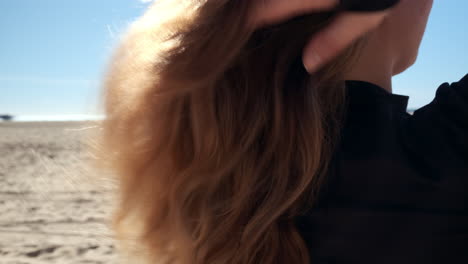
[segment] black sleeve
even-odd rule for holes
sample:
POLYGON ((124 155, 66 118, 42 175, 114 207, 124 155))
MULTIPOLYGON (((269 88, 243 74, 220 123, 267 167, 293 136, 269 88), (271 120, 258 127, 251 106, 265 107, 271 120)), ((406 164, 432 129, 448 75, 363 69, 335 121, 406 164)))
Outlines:
POLYGON ((428 168, 432 168, 434 173, 449 173, 468 176, 468 75, 467 75, 459 81, 451 84, 447 83, 442 84, 437 90, 435 97, 432 102, 417 110, 406 120, 403 130, 403 134, 406 144, 412 152, 418 155, 420 161, 424 161, 428 168))
POLYGON ((379 11, 387 9, 394 6, 395 5, 400 1, 398 0, 340 0, 340 9, 346 11, 362 12, 366 12, 379 11))

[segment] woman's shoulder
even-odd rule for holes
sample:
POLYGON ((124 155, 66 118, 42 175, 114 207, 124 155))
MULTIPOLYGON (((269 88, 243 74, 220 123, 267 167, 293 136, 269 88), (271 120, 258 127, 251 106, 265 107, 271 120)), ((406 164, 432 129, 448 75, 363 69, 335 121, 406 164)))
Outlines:
POLYGON ((457 82, 449 83, 444 83, 437 88, 434 99, 428 104, 418 109, 409 117, 405 121, 403 128, 403 136, 408 149, 419 154, 422 160, 433 163, 432 166, 440 168, 453 168, 468 175, 468 74, 457 82))
POLYGON ((465 111, 458 111, 463 110, 468 107, 468 74, 463 77, 463 78, 456 82, 451 83, 451 84, 447 82, 440 85, 436 92, 434 100, 429 104, 420 109, 431 109, 435 107, 442 107, 442 110, 451 111, 455 111, 450 113, 456 116, 467 114, 465 111))
POLYGON ((442 103, 447 103, 447 99, 451 104, 456 103, 458 106, 465 107, 468 102, 468 74, 467 74, 457 82, 451 82, 453 83, 446 82, 440 85, 436 91, 434 100, 430 103, 426 105, 415 111, 415 113, 420 112, 424 112, 426 109, 435 107, 433 106, 442 103), (454 99, 456 101, 450 101, 454 99))
POLYGON ((410 119, 410 123, 415 130, 418 125, 424 126, 429 125, 437 130, 456 129, 465 129, 464 133, 468 127, 468 74, 463 77, 463 78, 456 82, 450 83, 447 82, 440 85, 436 91, 434 99, 428 104, 414 111, 413 115, 410 119), (434 126, 437 124, 441 126, 438 127, 434 126), (425 123, 430 121, 430 124, 425 123))

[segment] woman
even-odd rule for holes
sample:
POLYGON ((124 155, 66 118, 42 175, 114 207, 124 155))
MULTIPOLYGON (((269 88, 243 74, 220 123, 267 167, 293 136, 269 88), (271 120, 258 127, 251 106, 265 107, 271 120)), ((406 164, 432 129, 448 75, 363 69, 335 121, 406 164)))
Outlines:
POLYGON ((241 0, 205 1, 181 1, 159 0, 131 28, 111 61, 105 85, 106 116, 97 155, 118 176, 120 200, 115 217, 115 228, 122 242, 136 242, 127 245, 150 263, 444 263, 450 260, 468 261, 468 225, 465 187, 468 173, 468 77, 452 85, 443 84, 438 90, 434 101, 410 115, 405 112, 409 96, 392 94, 391 78, 414 64, 432 4, 432 0, 416 0, 382 1, 382 5, 371 6, 375 1, 356 2, 323 0, 311 1, 261 1, 241 0))

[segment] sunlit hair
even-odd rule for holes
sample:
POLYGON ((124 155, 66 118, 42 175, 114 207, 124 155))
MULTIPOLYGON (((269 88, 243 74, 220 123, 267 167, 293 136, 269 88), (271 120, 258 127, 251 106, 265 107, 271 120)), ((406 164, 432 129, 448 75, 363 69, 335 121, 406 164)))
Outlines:
POLYGON ((119 201, 114 217, 115 231, 122 244, 132 240, 140 247, 148 263, 208 264, 217 263, 267 264, 272 263, 308 263, 310 258, 306 245, 294 224, 294 219, 310 209, 329 165, 332 154, 339 140, 339 134, 346 107, 343 73, 353 60, 359 49, 357 43, 312 76, 304 70, 301 59, 303 47, 313 34, 328 24, 333 17, 332 13, 311 14, 255 31, 249 26, 247 17, 254 1, 250 0, 158 0, 127 31, 109 63, 103 91, 106 118, 103 122, 95 152, 101 164, 111 169, 117 178, 119 201))

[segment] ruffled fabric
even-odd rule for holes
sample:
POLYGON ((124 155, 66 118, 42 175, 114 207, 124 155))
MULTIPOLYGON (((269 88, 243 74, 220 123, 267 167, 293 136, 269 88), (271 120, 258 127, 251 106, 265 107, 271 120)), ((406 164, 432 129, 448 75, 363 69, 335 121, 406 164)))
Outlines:
POLYGON ((347 113, 341 136, 341 141, 334 154, 329 171, 316 202, 306 214, 297 217, 296 222, 300 233, 310 250, 311 263, 329 264, 352 263, 396 263, 403 264, 430 263, 434 264, 457 263, 468 263, 468 75, 453 84, 445 83, 438 88, 432 102, 410 114, 406 112, 409 96, 393 94, 374 84, 360 81, 346 81, 347 113))
POLYGON ((402 135, 408 155, 412 155, 414 159, 425 164, 430 170, 433 177, 453 177, 458 176, 462 180, 466 181, 465 187, 468 187, 468 75, 467 75, 459 81, 451 84, 447 83, 440 85, 432 102, 414 112, 412 116, 403 120, 402 135))

